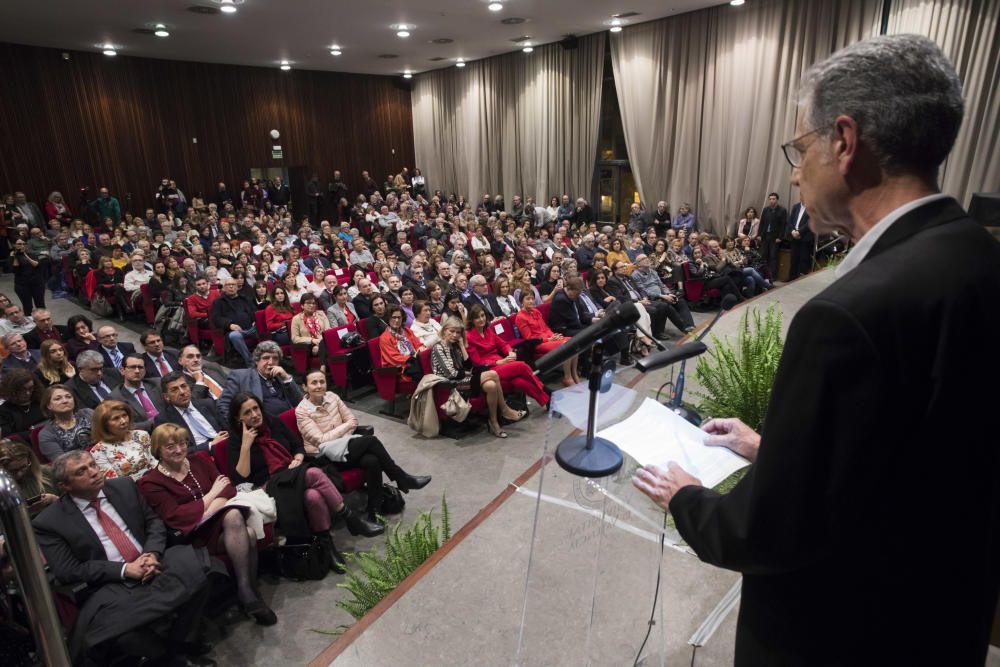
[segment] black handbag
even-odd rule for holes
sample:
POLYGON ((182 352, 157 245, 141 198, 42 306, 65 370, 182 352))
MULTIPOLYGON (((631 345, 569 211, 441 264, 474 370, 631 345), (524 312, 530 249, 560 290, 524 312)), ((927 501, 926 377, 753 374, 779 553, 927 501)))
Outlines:
POLYGON ((387 515, 398 514, 402 512, 405 507, 405 499, 402 493, 397 487, 387 484, 383 484, 383 501, 381 509, 382 514, 387 515))
POLYGON ((322 580, 330 570, 330 556, 325 546, 314 536, 308 543, 287 543, 278 547, 279 570, 282 577, 298 581, 307 580, 322 580))

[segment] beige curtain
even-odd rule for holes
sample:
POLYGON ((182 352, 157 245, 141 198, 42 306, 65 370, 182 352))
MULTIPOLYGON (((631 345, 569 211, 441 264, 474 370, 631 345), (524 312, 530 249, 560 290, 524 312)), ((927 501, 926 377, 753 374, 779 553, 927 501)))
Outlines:
POLYGON ((943 191, 956 196, 963 205, 967 206, 974 192, 1000 190, 1000 95, 1000 3, 995 0, 892 0, 887 32, 891 34, 914 33, 925 35, 937 42, 954 64, 962 82, 966 105, 965 116, 953 150, 940 175, 940 184, 943 191))
POLYGON ((681 202, 691 203, 702 229, 725 234, 747 206, 761 207, 769 191, 777 191, 789 207, 795 194, 789 183, 789 169, 779 146, 793 136, 797 111, 796 92, 800 77, 809 66, 841 47, 877 32, 882 2, 869 0, 816 0, 806 3, 764 0, 735 8, 725 5, 625 29, 611 40, 612 60, 632 170, 640 186, 640 195, 648 208, 661 198, 667 200, 675 212, 681 202))
POLYGON ((520 52, 468 63, 465 68, 452 67, 417 76, 412 96, 416 165, 422 169, 431 188, 463 194, 477 202, 484 193, 503 194, 509 205, 513 193, 535 197, 537 202, 545 204, 551 195, 587 196, 591 188, 597 149, 605 41, 604 32, 580 38, 577 49, 567 50, 556 44, 539 47, 531 55, 520 52))

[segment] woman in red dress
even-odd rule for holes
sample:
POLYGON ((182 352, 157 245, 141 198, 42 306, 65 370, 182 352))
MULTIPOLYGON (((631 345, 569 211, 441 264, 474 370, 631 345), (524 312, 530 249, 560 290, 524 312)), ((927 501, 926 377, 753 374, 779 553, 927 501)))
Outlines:
POLYGON ((497 372, 505 393, 513 391, 525 393, 542 406, 546 406, 549 400, 549 396, 541 383, 527 364, 516 359, 516 353, 488 326, 485 312, 481 306, 477 304, 469 309, 468 318, 466 323, 468 352, 473 365, 488 367, 497 372))
MULTIPOLYGON (((535 355, 537 359, 567 342, 569 338, 561 334, 555 333, 549 328, 542 315, 536 308, 535 296, 533 292, 525 290, 521 292, 521 310, 515 314, 515 324, 524 339, 535 338, 542 340, 535 348, 535 355)), ((578 372, 577 356, 574 356, 563 364, 563 386, 572 386, 581 382, 578 372)))
POLYGON ((256 589, 257 555, 255 534, 246 524, 241 507, 225 507, 228 500, 236 496, 236 491, 228 478, 220 474, 211 459, 200 454, 187 457, 188 430, 173 424, 162 424, 153 431, 150 451, 160 462, 137 482, 142 494, 168 527, 183 533, 183 541, 197 547, 207 547, 211 553, 225 553, 231 562, 236 581, 238 598, 245 612, 261 625, 274 625, 277 621, 276 615, 263 601, 256 589))

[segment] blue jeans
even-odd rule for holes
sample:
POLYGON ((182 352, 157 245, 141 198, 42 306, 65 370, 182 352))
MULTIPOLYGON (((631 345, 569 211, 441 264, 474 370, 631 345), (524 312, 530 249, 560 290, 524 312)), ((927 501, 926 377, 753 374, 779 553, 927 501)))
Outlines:
POLYGON ((241 331, 230 331, 227 336, 231 344, 236 351, 242 358, 245 363, 248 367, 252 364, 252 358, 246 342, 246 337, 256 337, 257 333, 253 325, 250 329, 241 331))
POLYGON ((766 285, 762 276, 753 268, 746 267, 741 269, 744 279, 744 285, 754 291, 755 294, 763 291, 766 285))

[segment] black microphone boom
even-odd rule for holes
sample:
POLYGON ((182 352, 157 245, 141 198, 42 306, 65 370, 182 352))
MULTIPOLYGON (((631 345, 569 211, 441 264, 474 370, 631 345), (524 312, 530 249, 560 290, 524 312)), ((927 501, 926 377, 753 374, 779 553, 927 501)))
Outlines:
POLYGON ((639 319, 639 313, 634 303, 629 302, 610 312, 604 317, 590 325, 574 336, 567 342, 543 356, 536 363, 536 373, 543 374, 554 368, 560 366, 568 360, 591 347, 595 341, 635 322, 639 319))
POLYGON ((636 362, 636 368, 643 372, 648 372, 656 370, 680 361, 685 360, 700 355, 707 351, 707 346, 702 341, 696 341, 678 346, 664 352, 660 352, 652 354, 636 362))
POLYGON ((713 319, 706 328, 705 327, 695 340, 700 342, 714 326, 724 313, 731 309, 737 302, 737 297, 732 294, 727 294, 722 300, 720 304, 720 308, 713 319))

